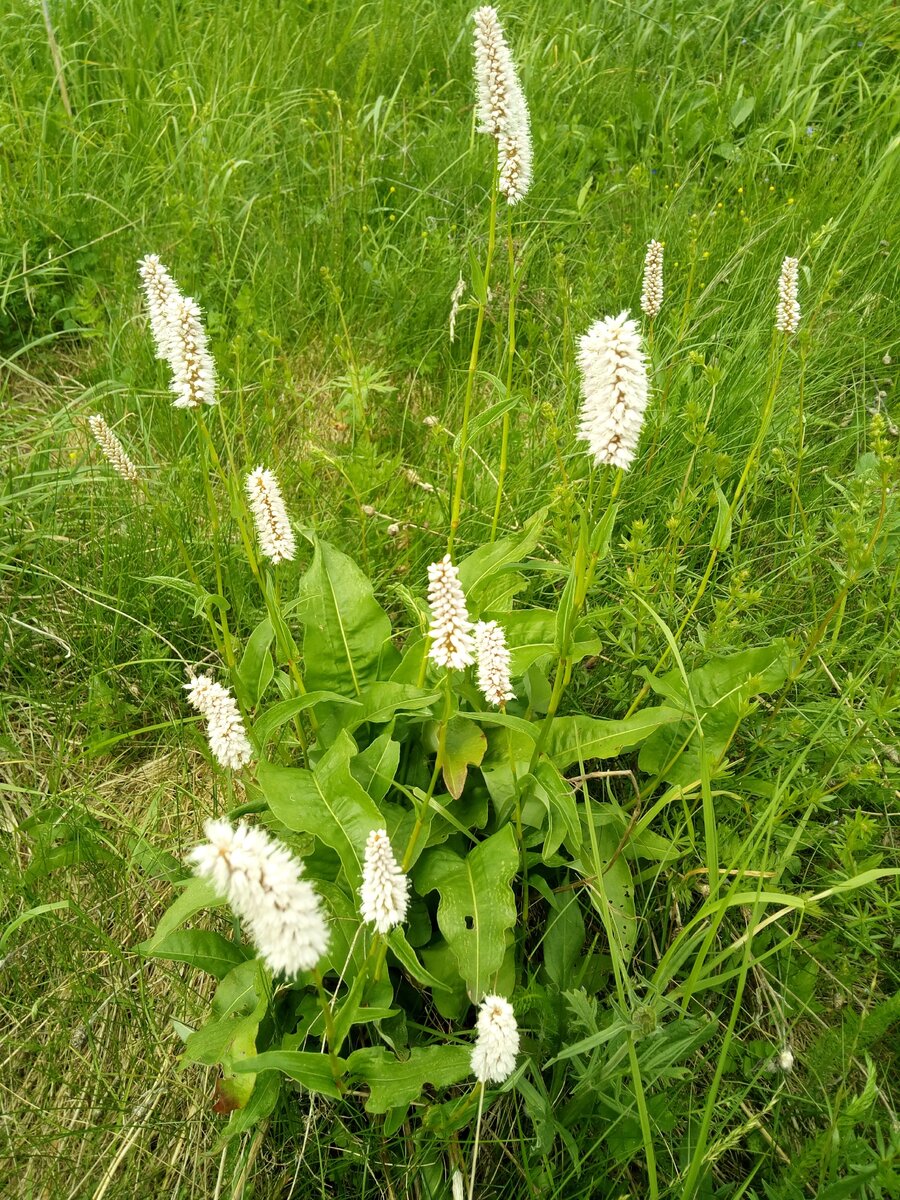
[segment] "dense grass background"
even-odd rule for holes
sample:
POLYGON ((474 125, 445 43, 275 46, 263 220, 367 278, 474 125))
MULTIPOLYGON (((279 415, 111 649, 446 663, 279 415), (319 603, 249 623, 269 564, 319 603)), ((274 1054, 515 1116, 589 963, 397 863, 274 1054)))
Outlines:
MULTIPOLYGON (((249 1195, 428 1194, 439 1173, 350 1113, 285 1111, 270 1131, 216 1153, 209 1081, 177 1072, 170 1015, 187 1021, 204 1003, 197 977, 141 962, 127 950, 154 925, 176 864, 217 797, 178 697, 184 666, 209 654, 190 600, 145 579, 180 572, 173 535, 97 460, 83 418, 100 410, 155 477, 200 573, 213 580, 194 429, 171 406, 140 308, 135 260, 154 250, 205 309, 222 380, 224 429, 237 464, 275 466, 297 517, 363 561, 403 627, 405 586, 417 592, 447 532, 449 467, 471 331, 471 309, 461 312, 457 344, 447 341, 449 297, 472 252, 483 255, 491 145, 473 132, 469 4, 410 2, 50 3, 68 103, 62 103, 41 6, 14 0, 5 10, 0 101, 0 339, 4 470, 0 493, 0 787, 3 797, 5 1195, 83 1197, 249 1195), (436 487, 429 495, 403 475, 408 468, 436 487)), ((555 533, 543 550, 563 554, 571 487, 586 470, 571 436, 578 399, 573 340, 600 313, 637 307, 644 245, 651 236, 666 242, 667 304, 653 334, 654 392, 638 465, 625 481, 614 549, 590 606, 606 649, 576 681, 577 702, 595 714, 622 716, 664 646, 639 597, 677 629, 696 595, 716 515, 715 484, 732 489, 754 439, 769 377, 775 284, 783 255, 800 255, 803 326, 786 364, 762 463, 741 521, 680 641, 686 663, 786 636, 815 651, 776 711, 753 713, 735 750, 740 783, 721 815, 722 864, 744 866, 758 798, 783 787, 786 798, 774 840, 796 890, 814 890, 897 858, 897 500, 882 488, 875 455, 896 454, 895 370, 897 29, 890 5, 750 2, 517 3, 501 9, 533 113, 536 181, 513 226, 520 264, 518 385, 505 528, 550 502, 555 533)), ((897 1016, 896 888, 879 884, 796 921, 791 946, 755 965, 709 1142, 704 1196, 892 1196, 898 1124, 891 1084, 897 1016), (786 1043, 797 1059, 789 1076, 765 1069, 786 1043)), ((643 1196, 645 1186, 627 1091, 617 1123, 586 1091, 559 1116, 567 1138, 534 1138, 530 1118, 513 1099, 492 1117, 483 1194, 643 1196)), ((657 1158, 675 1196, 716 1058, 720 1029, 686 1076, 659 1089, 657 1158)), ((477 545, 491 523, 498 430, 475 437, 461 545, 477 545)), ((642 922, 659 937, 695 884, 688 867, 644 880, 642 922)), ((258 610, 238 543, 225 565, 235 627, 246 634, 258 610)), ((506 294, 499 270, 483 365, 500 365, 506 294)))

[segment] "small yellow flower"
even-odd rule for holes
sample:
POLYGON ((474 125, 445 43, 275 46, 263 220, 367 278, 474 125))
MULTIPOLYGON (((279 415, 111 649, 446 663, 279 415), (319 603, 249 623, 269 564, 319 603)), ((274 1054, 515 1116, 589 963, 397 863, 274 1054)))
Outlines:
POLYGON ((392 185, 389 189, 389 194, 394 194, 396 191, 396 187, 392 185))
POLYGON ((737 189, 739 195, 743 195, 744 191, 744 190, 742 186, 737 189))
POLYGON ((790 197, 786 200, 788 205, 793 205, 795 202, 794 197, 790 197))
POLYGON ((396 214, 392 213, 391 212, 389 219, 392 222, 396 221, 396 214))
POLYGON ((721 209, 722 207, 723 209, 723 201, 722 203, 721 201, 717 203, 717 208, 721 209))
POLYGON ((705 259, 709 258, 711 252, 707 251, 706 250, 703 254, 703 258, 705 259))
POLYGON ((774 185, 770 185, 769 188, 769 192, 771 193, 775 191, 776 190, 774 185))

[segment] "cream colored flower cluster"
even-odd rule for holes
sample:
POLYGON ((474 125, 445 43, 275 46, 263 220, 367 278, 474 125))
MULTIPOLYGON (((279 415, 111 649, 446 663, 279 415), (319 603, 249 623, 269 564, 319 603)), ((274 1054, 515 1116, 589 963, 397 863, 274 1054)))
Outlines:
POLYGON ((169 273, 156 255, 147 255, 138 264, 158 357, 168 362, 172 372, 171 389, 175 396, 173 406, 177 408, 194 408, 202 404, 213 405, 217 403, 215 365, 211 356, 199 306, 192 298, 183 296, 169 273))
POLYGON ((207 723, 207 733, 211 751, 222 767, 237 771, 252 759, 252 748, 247 736, 241 715, 236 702, 230 691, 207 675, 196 675, 186 685, 188 703, 202 715, 207 723))
POLYGON ((313 969, 327 950, 329 938, 319 896, 309 882, 302 877, 303 866, 282 843, 268 836, 262 829, 241 823, 233 827, 225 820, 209 820, 204 827, 207 842, 195 848, 190 855, 196 873, 210 881, 246 925, 250 937, 273 974, 292 976, 300 971, 313 969))
POLYGON ((483 6, 475 12, 475 45, 476 111, 480 130, 494 137, 498 150, 499 189, 511 206, 523 199, 532 183, 532 149, 529 113, 516 68, 509 50, 496 10, 490 6, 483 6))

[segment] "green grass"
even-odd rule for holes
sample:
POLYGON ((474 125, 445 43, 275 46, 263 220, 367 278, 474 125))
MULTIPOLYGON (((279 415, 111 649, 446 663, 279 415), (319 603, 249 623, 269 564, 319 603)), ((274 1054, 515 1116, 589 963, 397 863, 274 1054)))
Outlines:
MULTIPOLYGON (((215 572, 195 429, 171 405, 141 312, 135 260, 154 250, 205 309, 222 384, 224 429, 237 464, 275 467, 295 517, 361 561, 400 629, 411 625, 405 590, 423 595, 425 565, 443 553, 474 306, 463 308, 452 348, 446 327, 453 285, 484 252, 492 148, 473 130, 469 6, 455 2, 153 3, 74 0, 50 5, 72 116, 61 103, 40 6, 14 0, 5 19, 0 98, 0 338, 4 473, 0 487, 0 781, 6 837, 2 851, 4 1195, 98 1197, 253 1195, 447 1195, 440 1144, 385 1137, 361 1108, 286 1106, 265 1132, 217 1151, 211 1075, 178 1071, 170 1019, 199 1018, 209 994, 193 972, 140 961, 131 951, 169 902, 174 869, 219 798, 180 700, 185 668, 210 654, 206 627, 185 595, 145 580, 181 573, 176 533, 210 589, 215 572), (168 528, 100 462, 84 424, 98 410, 114 425, 174 520, 168 528), (428 494, 403 476, 407 468, 435 486, 428 494)), ((587 604, 604 646, 565 699, 571 710, 621 718, 667 646, 656 616, 675 632, 686 668, 785 636, 806 660, 785 692, 765 697, 739 728, 715 800, 718 861, 724 869, 774 872, 788 890, 811 895, 872 868, 896 865, 898 750, 896 471, 886 492, 875 456, 896 455, 895 359, 897 34, 889 6, 874 2, 517 3, 501 8, 532 110, 536 181, 512 226, 519 265, 517 395, 502 530, 551 505, 544 555, 567 562, 569 518, 587 467, 572 435, 579 396, 574 340, 599 314, 637 308, 645 242, 666 242, 666 303, 653 334, 654 393, 638 463, 623 482, 613 547, 587 604), (802 330, 786 359, 762 456, 728 546, 698 599, 717 513, 716 487, 731 495, 753 444, 770 380, 775 286, 784 255, 801 257, 802 330)), ((889 879, 786 917, 721 967, 729 975, 691 998, 711 1027, 681 1076, 657 1081, 647 1101, 662 1195, 678 1196, 692 1160, 703 1164, 703 1197, 889 1197, 896 1156, 897 888, 889 879), (791 1074, 767 1070, 784 1045, 796 1056, 791 1074)), ((487 1114, 480 1163, 482 1195, 648 1195, 643 1138, 630 1074, 603 1085, 603 1056, 585 1057, 577 1086, 557 1068, 547 1072, 548 1112, 512 1094, 487 1114)), ((636 899, 643 940, 627 988, 637 996, 697 904, 707 846, 701 816, 676 803, 654 828, 692 848, 676 866, 642 866, 636 899)), ((459 547, 477 546, 490 532, 499 441, 497 424, 473 435, 459 547)), ((602 1027, 619 1001, 607 961, 598 1010, 536 1009, 527 1024, 534 1047, 575 1042, 602 1027)), ((261 612, 239 541, 227 530, 223 563, 233 627, 246 637, 261 612)), ((501 373, 508 285, 499 263, 481 365, 501 373)), ((743 936, 752 912, 733 909, 710 934, 713 957, 743 936)), ((606 795, 628 804, 628 780, 606 795)), ((690 961, 673 980, 689 991, 690 961)), ((475 412, 494 398, 485 382, 475 412)))

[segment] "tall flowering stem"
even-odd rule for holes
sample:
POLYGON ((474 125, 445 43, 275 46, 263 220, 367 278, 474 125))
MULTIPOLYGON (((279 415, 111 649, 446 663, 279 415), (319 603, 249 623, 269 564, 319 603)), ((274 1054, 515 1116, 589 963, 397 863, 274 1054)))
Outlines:
POLYGON ((491 192, 488 228, 488 243, 481 285, 477 289, 477 314, 467 374, 456 467, 447 549, 448 555, 452 553, 459 525, 464 483, 464 468, 468 442, 468 430, 487 304, 487 296, 496 241, 496 225, 498 182, 495 171, 491 192))
MULTIPOLYGON (((507 246, 508 251, 509 293, 507 328, 507 344, 506 401, 510 400, 512 393, 513 373, 516 349, 516 309, 517 287, 515 275, 515 254, 512 223, 512 214, 511 209, 508 215, 507 246)), ((490 542, 495 541, 498 531, 503 492, 508 466, 510 427, 511 418, 509 408, 503 413, 502 422, 500 456, 498 468, 496 496, 490 536, 490 542)))
MULTIPOLYGON (((506 398, 511 396, 513 367, 515 356, 515 264, 511 209, 523 199, 530 187, 532 176, 532 149, 529 112, 518 74, 496 11, 492 6, 483 6, 475 12, 475 75, 477 95, 476 110, 479 130, 493 137, 497 145, 497 188, 509 205, 508 226, 509 293, 506 398)), ((496 539, 507 467, 510 429, 510 415, 508 409, 503 416, 496 496, 490 538, 492 542, 496 539)))

